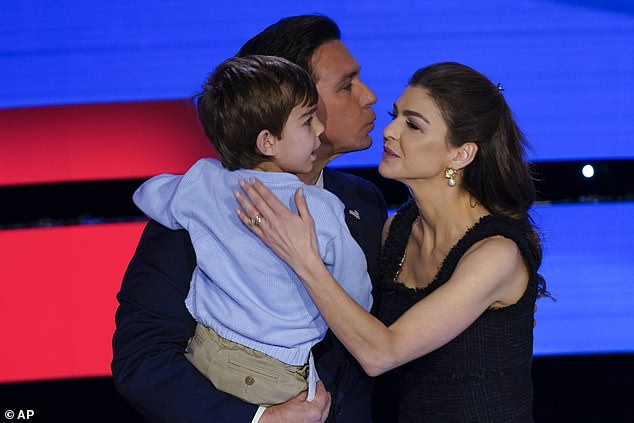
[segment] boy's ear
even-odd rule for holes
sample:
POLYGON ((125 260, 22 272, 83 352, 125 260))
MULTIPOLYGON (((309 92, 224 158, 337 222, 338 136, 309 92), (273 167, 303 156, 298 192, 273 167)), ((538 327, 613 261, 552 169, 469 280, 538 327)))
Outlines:
POLYGON ((271 157, 275 157, 277 154, 277 144, 279 140, 268 130, 264 128, 258 135, 256 141, 256 146, 260 153, 266 156, 271 157))
POLYGON ((471 142, 467 142, 455 150, 451 159, 450 166, 457 170, 462 169, 472 162, 477 154, 478 148, 477 144, 471 142))

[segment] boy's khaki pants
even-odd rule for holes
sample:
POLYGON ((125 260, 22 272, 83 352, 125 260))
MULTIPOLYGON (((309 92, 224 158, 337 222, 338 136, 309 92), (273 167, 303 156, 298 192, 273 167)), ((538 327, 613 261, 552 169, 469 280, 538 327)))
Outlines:
POLYGON ((299 393, 307 389, 308 364, 301 366, 294 366, 286 364, 277 359, 260 352, 221 337, 212 330, 199 323, 196 327, 195 334, 191 339, 185 353, 185 357, 220 390, 235 396, 247 402, 264 406, 282 403, 294 397, 299 393))

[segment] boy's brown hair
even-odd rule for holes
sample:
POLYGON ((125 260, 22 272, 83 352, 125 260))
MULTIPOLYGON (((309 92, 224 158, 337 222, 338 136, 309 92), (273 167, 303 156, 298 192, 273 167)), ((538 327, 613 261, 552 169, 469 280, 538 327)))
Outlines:
POLYGON ((242 168, 250 169, 270 158, 260 153, 256 145, 257 136, 263 130, 267 130, 280 139, 285 124, 293 108, 297 106, 315 106, 319 98, 312 78, 299 66, 279 57, 253 55, 231 58, 221 63, 202 86, 203 90, 196 97, 196 101, 199 120, 207 136, 214 146, 224 167, 230 170, 242 168))

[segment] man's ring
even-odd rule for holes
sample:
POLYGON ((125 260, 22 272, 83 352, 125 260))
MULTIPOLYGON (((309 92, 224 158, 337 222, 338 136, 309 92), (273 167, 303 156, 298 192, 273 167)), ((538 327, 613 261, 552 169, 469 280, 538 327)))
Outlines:
POLYGON ((260 224, 263 220, 263 218, 258 214, 249 220, 249 225, 254 225, 256 226, 260 224))

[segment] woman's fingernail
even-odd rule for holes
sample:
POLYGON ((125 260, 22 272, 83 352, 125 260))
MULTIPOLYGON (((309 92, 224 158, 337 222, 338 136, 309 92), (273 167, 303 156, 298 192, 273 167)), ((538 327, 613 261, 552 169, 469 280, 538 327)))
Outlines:
POLYGON ((238 198, 239 198, 241 194, 240 193, 238 190, 234 190, 233 192, 235 197, 238 198))

